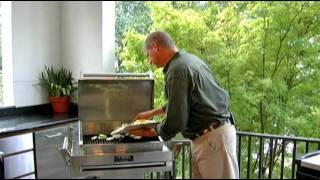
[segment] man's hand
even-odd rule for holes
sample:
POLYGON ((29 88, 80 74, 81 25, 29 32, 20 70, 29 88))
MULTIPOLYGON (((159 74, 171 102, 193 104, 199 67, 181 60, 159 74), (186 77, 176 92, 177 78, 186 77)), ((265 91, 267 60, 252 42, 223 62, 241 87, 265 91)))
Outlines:
POLYGON ((142 119, 150 119, 155 116, 158 115, 164 115, 165 112, 161 109, 163 108, 156 108, 154 109, 138 113, 133 119, 135 120, 142 119))
POLYGON ((138 129, 130 130, 128 133, 131 135, 137 136, 148 137, 153 137, 157 136, 157 133, 154 128, 142 128, 138 129))
POLYGON ((134 120, 145 119, 151 119, 153 116, 153 111, 151 110, 149 111, 141 112, 137 114, 134 118, 134 120))

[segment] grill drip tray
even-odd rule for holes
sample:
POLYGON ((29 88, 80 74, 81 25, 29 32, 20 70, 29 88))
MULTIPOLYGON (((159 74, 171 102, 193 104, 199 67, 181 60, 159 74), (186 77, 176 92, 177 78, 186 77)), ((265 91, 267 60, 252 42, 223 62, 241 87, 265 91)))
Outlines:
POLYGON ((109 141, 102 139, 104 140, 95 139, 97 140, 91 140, 91 136, 83 136, 83 144, 81 145, 81 149, 83 153, 89 155, 87 154, 108 153, 126 153, 139 152, 158 151, 162 151, 163 146, 163 142, 158 138, 160 137, 144 137, 140 139, 135 139, 129 136, 126 136, 121 139, 117 139, 109 141))

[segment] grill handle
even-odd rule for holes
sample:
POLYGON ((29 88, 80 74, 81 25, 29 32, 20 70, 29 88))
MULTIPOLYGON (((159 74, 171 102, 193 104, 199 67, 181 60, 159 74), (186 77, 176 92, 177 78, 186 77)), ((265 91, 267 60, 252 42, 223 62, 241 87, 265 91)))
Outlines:
POLYGON ((140 163, 128 164, 123 164, 105 165, 97 165, 81 166, 80 169, 81 172, 90 171, 95 171, 112 170, 121 169, 136 168, 140 168, 157 167, 166 166, 166 162, 148 162, 144 163, 140 163))
POLYGON ((61 132, 51 135, 45 135, 47 139, 48 138, 49 139, 61 136, 63 134, 61 132))
POLYGON ((71 153, 73 148, 73 144, 67 136, 65 136, 64 139, 63 146, 60 148, 59 149, 62 156, 68 166, 70 166, 71 165, 71 161, 72 155, 71 153))
POLYGON ((153 75, 151 71, 144 73, 112 73, 96 74, 91 73, 81 74, 82 79, 83 78, 90 77, 112 77, 116 78, 123 77, 123 78, 130 77, 138 77, 151 78, 152 80, 153 76, 153 75))

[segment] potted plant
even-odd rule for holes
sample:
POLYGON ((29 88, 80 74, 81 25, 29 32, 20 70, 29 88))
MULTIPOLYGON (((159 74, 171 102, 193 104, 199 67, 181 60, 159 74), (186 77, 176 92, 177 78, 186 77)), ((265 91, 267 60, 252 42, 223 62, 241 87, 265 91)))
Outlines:
POLYGON ((72 72, 67 70, 66 69, 62 67, 56 70, 53 69, 53 67, 49 67, 45 66, 45 71, 41 72, 40 81, 41 85, 48 91, 49 95, 49 100, 52 105, 53 109, 53 112, 68 112, 69 105, 70 101, 70 96, 73 92, 77 90, 77 84, 72 76, 72 72))

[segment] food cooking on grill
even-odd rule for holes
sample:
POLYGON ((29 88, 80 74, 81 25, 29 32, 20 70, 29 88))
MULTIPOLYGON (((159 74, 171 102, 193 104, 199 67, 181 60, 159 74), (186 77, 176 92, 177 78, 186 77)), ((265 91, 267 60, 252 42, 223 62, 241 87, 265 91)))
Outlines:
MULTIPOLYGON (((124 143, 143 142, 154 140, 155 136, 152 136, 148 135, 148 133, 144 135, 140 135, 135 133, 131 134, 130 132, 132 131, 129 131, 129 133, 123 134, 115 134, 115 135, 100 133, 97 135, 92 136, 84 138, 84 144, 107 144, 124 143)), ((144 130, 144 128, 139 128, 141 129, 137 129, 133 130, 133 132, 137 131, 144 130)))
POLYGON ((92 140, 96 140, 98 137, 99 136, 94 136, 90 139, 92 140))
POLYGON ((99 140, 103 139, 107 139, 107 135, 100 133, 98 136, 98 138, 99 140))
POLYGON ((111 141, 115 139, 118 139, 123 138, 123 135, 118 134, 112 135, 108 135, 101 133, 99 133, 98 136, 95 136, 91 137, 91 140, 97 140, 95 139, 104 140, 111 141))
POLYGON ((114 140, 114 137, 109 137, 105 140, 110 141, 114 140))
POLYGON ((143 136, 130 135, 130 137, 132 137, 134 139, 141 139, 142 137, 143 136))
POLYGON ((111 136, 115 139, 119 139, 123 137, 123 135, 117 134, 111 136))

